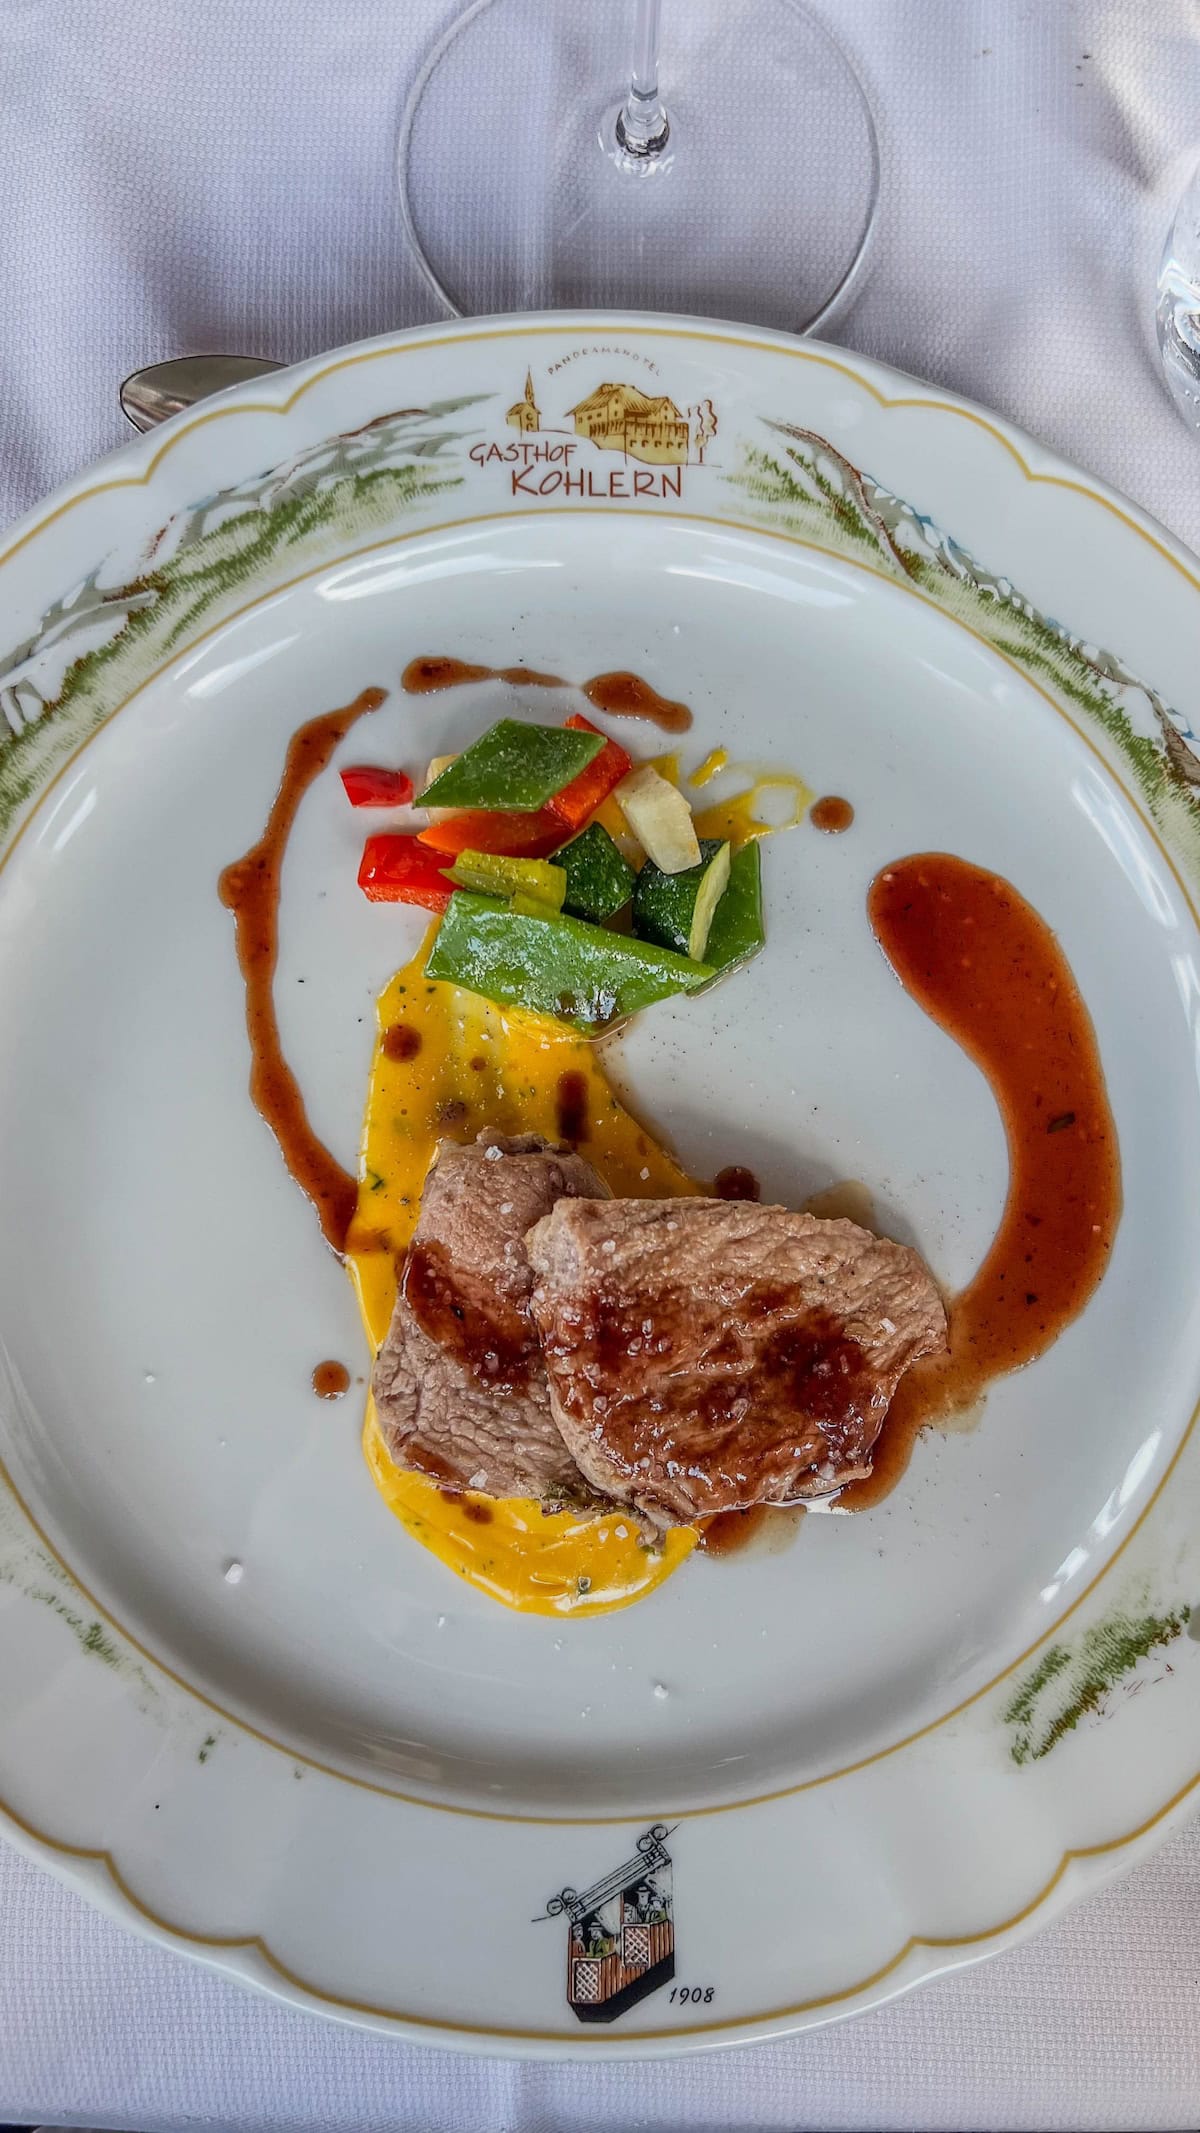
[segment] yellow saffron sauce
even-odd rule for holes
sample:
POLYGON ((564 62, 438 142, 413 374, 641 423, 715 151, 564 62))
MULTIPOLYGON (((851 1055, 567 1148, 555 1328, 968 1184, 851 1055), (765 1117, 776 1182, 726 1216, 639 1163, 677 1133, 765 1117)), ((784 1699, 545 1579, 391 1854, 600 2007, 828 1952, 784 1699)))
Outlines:
MULTIPOLYGON (((482 1129, 559 1139, 558 1086, 564 1072, 585 1078, 587 1133, 580 1150, 615 1195, 665 1198, 700 1190, 619 1101, 605 1076, 596 1044, 556 1022, 498 1006, 455 986, 424 978, 429 940, 381 994, 361 1153, 358 1205, 346 1251, 373 1354, 386 1336, 397 1294, 397 1269, 415 1227, 425 1175, 440 1137, 471 1141, 482 1129), (388 1056, 386 1032, 406 1025, 420 1038, 411 1058, 388 1056)), ((443 1495, 436 1483, 393 1464, 370 1401, 363 1440, 368 1466, 384 1500, 412 1535, 463 1578, 513 1609, 544 1614, 604 1613, 644 1596, 673 1572, 697 1544, 695 1530, 681 1527, 666 1534, 660 1551, 646 1548, 635 1520, 618 1515, 588 1520, 568 1511, 547 1515, 535 1500, 443 1495)))

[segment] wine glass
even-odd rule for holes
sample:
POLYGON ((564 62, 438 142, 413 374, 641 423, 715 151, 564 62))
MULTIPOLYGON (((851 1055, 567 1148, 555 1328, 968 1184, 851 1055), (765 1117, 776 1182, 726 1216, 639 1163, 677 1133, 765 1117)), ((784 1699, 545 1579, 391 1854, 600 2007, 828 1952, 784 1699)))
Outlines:
POLYGON ((740 319, 793 331, 811 331, 844 294, 863 257, 878 200, 879 154, 871 108, 858 74, 829 29, 799 0, 667 0, 662 72, 658 63, 663 0, 472 0, 429 51, 404 108, 398 144, 398 177, 406 229, 427 280, 448 311, 461 315, 568 307, 638 308, 740 319))
POLYGON ((1179 411, 1190 425, 1200 430, 1200 163, 1198 161, 1178 204, 1162 255, 1157 291, 1156 322, 1159 347, 1165 378, 1179 411))

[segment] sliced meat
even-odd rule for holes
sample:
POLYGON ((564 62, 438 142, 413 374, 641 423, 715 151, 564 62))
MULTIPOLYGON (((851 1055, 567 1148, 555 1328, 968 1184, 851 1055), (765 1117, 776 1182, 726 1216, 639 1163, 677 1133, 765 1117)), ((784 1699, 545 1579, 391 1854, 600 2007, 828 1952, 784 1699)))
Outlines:
POLYGON ((593 1493, 577 1470, 551 1414, 544 1366, 527 1307, 533 1278, 522 1239, 563 1195, 601 1196, 606 1189, 586 1161, 533 1135, 509 1138, 485 1134, 472 1146, 441 1142, 425 1183, 421 1208, 391 1326, 375 1363, 372 1386, 383 1433, 394 1460, 456 1490, 468 1487, 495 1496, 534 1496, 548 1503, 589 1501, 593 1493))
POLYGON ((662 1201, 564 1199, 531 1231, 526 1244, 537 1279, 529 1305, 547 1362, 554 1416, 581 1470, 595 1486, 634 1505, 661 1523, 688 1522, 722 1511, 822 1494, 870 1471, 870 1454, 897 1384, 910 1362, 945 1348, 945 1314, 937 1289, 917 1252, 877 1237, 848 1220, 826 1220, 773 1207, 696 1198, 662 1201))

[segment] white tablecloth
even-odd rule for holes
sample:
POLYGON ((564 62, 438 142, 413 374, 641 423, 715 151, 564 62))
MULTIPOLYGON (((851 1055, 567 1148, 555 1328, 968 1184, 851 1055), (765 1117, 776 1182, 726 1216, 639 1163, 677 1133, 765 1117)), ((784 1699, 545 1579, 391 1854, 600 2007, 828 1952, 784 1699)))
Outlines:
MULTIPOLYGON (((1136 1874, 1027 1947, 868 2017, 792 2043, 653 2067, 566 2068, 458 2060, 287 2012, 112 1927, 0 1843, 0 2119, 91 2122, 114 2127, 414 2128, 423 2133, 626 2133, 632 2128, 1176 2128, 1200 2123, 1200 1825, 1136 1874)), ((114 387, 137 361, 217 346, 295 357, 432 314, 424 286, 405 256, 392 180, 396 112, 421 50, 449 10, 441 0, 0 0, 0 517, 12 515, 122 437, 114 387)), ((1200 547, 1200 439, 1185 433, 1156 378, 1145 325, 1155 256, 1187 155, 1200 153, 1200 7, 1195 0, 817 0, 864 66, 882 119, 885 189, 871 272, 835 333, 849 344, 990 403, 1110 480, 1200 547)), ((544 0, 546 7, 608 5, 610 0, 544 0)))

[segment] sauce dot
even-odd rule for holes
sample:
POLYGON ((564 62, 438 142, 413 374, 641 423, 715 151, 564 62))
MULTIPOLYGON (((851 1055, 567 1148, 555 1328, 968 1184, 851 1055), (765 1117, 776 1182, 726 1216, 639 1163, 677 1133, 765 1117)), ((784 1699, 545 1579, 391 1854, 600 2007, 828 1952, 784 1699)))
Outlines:
POLYGON ((577 1143, 588 1138, 588 1086, 586 1076, 578 1070, 567 1070, 559 1076, 556 1093, 557 1121, 560 1140, 577 1143))
POLYGON ((686 704, 665 698, 640 676, 623 670, 597 675, 585 684, 583 692, 595 707, 614 716, 646 719, 669 733, 684 733, 693 725, 693 714, 686 704))
POLYGON ((761 1197, 761 1187, 753 1172, 744 1166, 732 1165, 721 1170, 714 1180, 713 1190, 716 1197, 728 1201, 758 1201, 761 1197))
POLYGON ((350 1383, 350 1373, 342 1363, 332 1360, 325 1360, 314 1367, 311 1380, 314 1393, 320 1398, 328 1400, 339 1398, 347 1391, 350 1383))
POLYGON ((854 809, 851 803, 841 796, 829 795, 818 799, 812 806, 810 818, 814 827, 828 834, 839 834, 849 829, 854 820, 854 809))
POLYGON ((405 1061, 415 1058, 421 1049, 422 1041, 420 1032, 405 1023, 397 1023, 388 1028, 383 1036, 382 1047, 385 1056, 390 1060, 405 1061))

